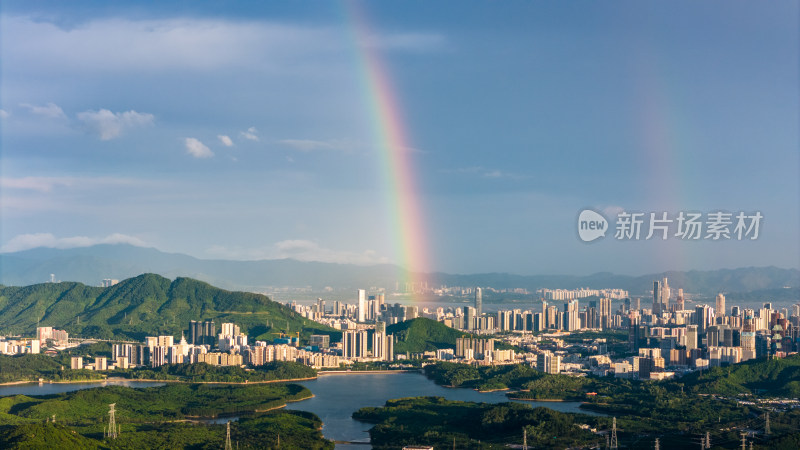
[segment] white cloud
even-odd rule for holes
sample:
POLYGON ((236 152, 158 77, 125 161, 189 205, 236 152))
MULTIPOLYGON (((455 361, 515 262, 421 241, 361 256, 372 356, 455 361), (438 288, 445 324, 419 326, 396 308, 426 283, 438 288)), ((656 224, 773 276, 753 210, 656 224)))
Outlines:
POLYGON ((64 249, 70 248, 85 247, 101 244, 128 244, 143 247, 148 246, 145 242, 140 239, 133 236, 117 233, 112 234, 104 237, 96 238, 81 236, 58 238, 50 233, 35 233, 33 234, 24 234, 16 236, 4 244, 0 250, 5 253, 16 252, 41 247, 64 249))
POLYGON ((327 140, 323 141, 319 140, 299 139, 285 139, 279 141, 279 143, 299 151, 306 152, 321 150, 350 151, 358 145, 351 142, 336 140, 327 140))
POLYGON ((185 145, 187 152, 191 155, 196 158, 209 158, 215 155, 209 148, 196 138, 185 138, 185 145))
POLYGON ((389 259, 381 256, 372 250, 366 250, 362 252, 343 251, 326 248, 313 241, 304 239, 293 239, 276 242, 273 246, 259 247, 250 247, 246 248, 236 247, 214 246, 208 249, 207 253, 215 257, 238 260, 284 259, 289 258, 304 261, 314 261, 334 263, 367 265, 389 263, 389 259))
POLYGON ((2 109, 0 109, 0 119, 5 119, 9 117, 10 115, 11 114, 7 111, 2 109))
POLYGON ((66 115, 61 107, 51 102, 50 102, 45 105, 41 106, 25 103, 21 103, 20 106, 24 107, 34 114, 53 119, 66 119, 66 115))
POLYGON ((40 192, 50 192, 54 187, 59 185, 66 186, 71 185, 69 177, 21 177, 17 178, 3 177, 0 180, 0 187, 4 189, 29 190, 40 192))
POLYGON ((226 147, 232 147, 234 144, 232 140, 229 136, 225 135, 219 135, 217 136, 220 142, 226 147))
POLYGON ((258 131, 255 127, 251 127, 246 131, 244 131, 240 133, 241 136, 246 139, 254 141, 259 141, 260 139, 258 135, 258 131))
MULTIPOLYGON (((36 18, 14 16, 4 18, 2 50, 5 66, 31 70, 41 74, 48 70, 95 73, 99 70, 136 73, 178 69, 197 70, 210 70, 222 68, 254 68, 291 73, 307 61, 326 61, 325 56, 336 55, 352 51, 352 41, 342 34, 340 28, 329 26, 309 26, 262 21, 178 18, 174 19, 138 20, 111 18, 90 20, 68 28, 36 18)), ((359 45, 388 50, 424 52, 444 49, 447 43, 441 33, 412 31, 374 34, 360 40, 359 45)), ((310 70, 317 71, 318 66, 309 66, 310 70)))
POLYGON ((283 62, 299 60, 331 47, 331 42, 336 40, 336 30, 328 27, 313 28, 266 22, 231 21, 211 19, 128 20, 119 18, 92 20, 71 28, 64 28, 52 23, 23 17, 10 17, 4 20, 4 41, 13 39, 14 45, 3 45, 4 60, 8 56, 17 68, 20 63, 37 70, 58 68, 62 71, 93 72, 97 70, 126 72, 156 71, 179 69, 204 70, 227 67, 249 67, 256 65, 279 68, 283 62))
POLYGON ((139 187, 152 182, 144 180, 129 178, 101 177, 47 177, 29 176, 27 177, 0 177, 0 188, 7 191, 11 190, 34 191, 44 193, 53 191, 56 187, 69 187, 86 189, 90 189, 106 188, 112 186, 130 186, 139 187))
POLYGON ((154 121, 154 115, 147 113, 140 113, 133 110, 119 113, 115 113, 106 109, 101 109, 97 111, 88 110, 77 114, 78 120, 82 122, 87 129, 94 134, 97 134, 101 140, 110 140, 118 137, 126 130, 137 127, 152 125, 154 121))

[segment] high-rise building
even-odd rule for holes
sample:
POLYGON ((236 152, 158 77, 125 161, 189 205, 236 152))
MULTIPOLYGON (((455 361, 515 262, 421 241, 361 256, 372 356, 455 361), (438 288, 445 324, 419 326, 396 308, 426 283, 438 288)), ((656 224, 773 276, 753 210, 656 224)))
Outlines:
POLYGON ((214 321, 209 319, 202 322, 193 320, 190 321, 189 332, 189 342, 193 345, 205 345, 214 346, 216 335, 216 329, 214 321))
POLYGON ((358 297, 357 304, 357 322, 361 323, 365 322, 366 316, 366 291, 360 288, 357 293, 358 297))
POLYGON ((558 374, 560 371, 561 360, 561 356, 552 353, 548 351, 545 351, 537 356, 537 369, 540 371, 551 374, 558 374))
POLYGON ((512 311, 508 310, 498 311, 498 328, 502 331, 509 331, 513 329, 511 322, 512 315, 512 311))
POLYGON ((495 339, 475 339, 466 337, 464 338, 457 338, 456 343, 455 356, 460 357, 467 357, 471 355, 476 358, 483 358, 487 355, 491 355, 494 350, 495 339))
POLYGON ((381 332, 376 330, 376 331, 373 335, 373 357, 381 361, 393 361, 393 335, 386 335, 385 331, 381 332))
POLYGON ((719 316, 724 316, 726 313, 726 301, 725 297, 722 293, 718 293, 716 297, 716 309, 715 307, 716 316, 721 317, 719 316))
POLYGON ((684 310, 685 306, 685 302, 683 290, 681 287, 679 290, 678 288, 677 303, 677 310, 682 311, 680 310, 684 310))
POLYGON ((611 324, 611 298, 601 298, 600 301, 599 317, 600 323, 601 328, 606 329, 610 328, 611 324))
POLYGON ((579 301, 576 299, 574 299, 565 304, 564 319, 564 329, 567 331, 574 331, 580 329, 579 310, 579 301))
POLYGON ((463 306, 464 318, 464 329, 471 330, 475 330, 476 318, 476 309, 470 306, 463 306))
POLYGON ((343 331, 342 338, 342 356, 345 358, 361 358, 367 356, 367 338, 368 334, 366 330, 361 330, 357 331, 353 330, 343 331))
POLYGON ((385 302, 385 294, 382 293, 374 295, 375 299, 373 306, 374 308, 374 318, 377 320, 379 317, 383 308, 383 306, 385 302))
POLYGON ((709 305, 697 305, 695 308, 695 323, 698 327, 698 335, 705 335, 709 320, 709 305))
POLYGON ((653 292, 653 305, 652 309, 654 314, 660 314, 661 310, 661 283, 658 281, 654 281, 653 292))
POLYGON ((685 341, 687 352, 698 348, 698 325, 688 325, 686 330, 685 341))
POLYGON ((660 314, 668 310, 669 299, 671 294, 667 278, 665 277, 662 282, 654 281, 653 296, 653 314, 660 314))
POLYGON ((476 312, 476 314, 479 318, 482 314, 482 290, 479 286, 475 288, 475 294, 474 305, 476 312))
POLYGON ((330 335, 311 335, 309 341, 309 345, 315 346, 321 349, 327 349, 330 345, 330 335))
POLYGON ((95 356, 95 370, 98 371, 104 371, 108 370, 107 358, 105 357, 101 357, 97 356, 96 358, 95 356))

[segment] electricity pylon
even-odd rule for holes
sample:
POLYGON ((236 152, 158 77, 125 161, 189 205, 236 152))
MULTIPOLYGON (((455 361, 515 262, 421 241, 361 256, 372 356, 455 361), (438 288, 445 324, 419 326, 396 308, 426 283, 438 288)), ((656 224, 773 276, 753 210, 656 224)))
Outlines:
POLYGON ((610 447, 612 449, 617 449, 618 447, 617 431, 616 424, 616 417, 614 417, 613 420, 612 433, 610 447))
POLYGON ((230 421, 228 421, 227 424, 227 432, 225 444, 224 450, 233 450, 232 447, 230 432, 230 421))
POLYGON ((111 403, 113 404, 109 404, 110 409, 108 415, 109 413, 109 421, 108 428, 107 437, 112 439, 116 439, 118 435, 118 432, 115 420, 115 403, 111 403))

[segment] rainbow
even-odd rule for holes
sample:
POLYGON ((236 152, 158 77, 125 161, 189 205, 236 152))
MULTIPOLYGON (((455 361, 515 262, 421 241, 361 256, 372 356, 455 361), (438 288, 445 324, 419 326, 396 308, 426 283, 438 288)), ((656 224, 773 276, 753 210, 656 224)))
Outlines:
POLYGON ((426 237, 417 179, 413 158, 415 151, 411 145, 403 120, 402 109, 395 95, 389 71, 382 59, 376 46, 367 45, 369 39, 373 36, 364 12, 357 1, 346 2, 356 51, 356 58, 362 85, 366 86, 365 95, 368 106, 374 143, 380 154, 382 179, 386 181, 386 201, 388 222, 391 228, 390 234, 394 247, 395 262, 406 269, 403 282, 414 284, 422 282, 422 270, 429 269, 426 237))
MULTIPOLYGON (((699 176, 686 176, 694 165, 686 151, 694 145, 691 133, 692 124, 682 122, 680 111, 685 107, 680 104, 679 90, 672 89, 668 74, 650 55, 657 53, 651 48, 641 47, 636 77, 638 86, 632 109, 639 114, 639 148, 637 166, 645 169, 649 191, 646 195, 647 201, 652 203, 639 207, 644 211, 667 211, 671 216, 682 210, 699 210, 703 205, 692 204, 693 188, 690 183, 699 176)), ((690 263, 702 255, 703 247, 675 238, 665 242, 654 242, 661 261, 674 270, 689 270, 693 268, 690 263)))

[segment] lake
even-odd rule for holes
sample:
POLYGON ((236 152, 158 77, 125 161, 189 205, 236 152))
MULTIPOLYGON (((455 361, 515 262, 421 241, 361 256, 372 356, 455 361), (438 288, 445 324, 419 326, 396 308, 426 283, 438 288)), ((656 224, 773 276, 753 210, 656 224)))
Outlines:
MULTIPOLYGON (((439 396, 451 400, 492 403, 509 402, 504 391, 481 393, 470 389, 448 388, 440 386, 420 373, 408 372, 389 374, 338 374, 322 375, 317 379, 297 383, 309 388, 316 396, 299 402, 287 404, 287 409, 310 411, 320 417, 323 422, 323 435, 330 440, 365 443, 369 444, 368 430, 374 425, 352 419, 351 414, 362 407, 374 407, 383 406, 388 399, 419 396, 439 396)), ((580 402, 544 402, 516 401, 534 406, 542 406, 562 412, 573 413, 596 414, 579 408, 580 402)), ((336 449, 366 450, 369 445, 355 445, 337 444, 336 449)))
MULTIPOLYGON (((323 423, 323 434, 326 438, 337 441, 356 442, 360 444, 337 444, 336 448, 342 450, 365 450, 370 448, 368 431, 373 425, 352 419, 352 413, 363 407, 382 407, 388 399, 419 396, 439 396, 451 400, 492 403, 509 402, 504 391, 482 393, 469 389, 441 387, 419 372, 368 374, 370 373, 323 374, 317 379, 295 383, 309 388, 314 394, 313 398, 288 404, 286 409, 309 411, 319 416, 323 423)), ((46 383, 32 383, 16 385, 0 386, 0 396, 17 395, 47 395, 105 386, 114 385, 139 388, 161 386, 166 383, 129 380, 54 384, 46 383)), ((535 406, 541 406, 568 413, 597 414, 579 408, 580 402, 548 402, 514 401, 535 406)), ((207 423, 225 423, 238 417, 208 419, 207 423)))
POLYGON ((39 384, 35 382, 31 383, 12 385, 6 385, 0 386, 0 396, 23 395, 35 395, 39 396, 44 395, 56 394, 91 388, 109 386, 122 386, 138 388, 162 386, 166 383, 159 382, 126 380, 114 380, 110 381, 96 381, 76 383, 47 383, 39 384))

